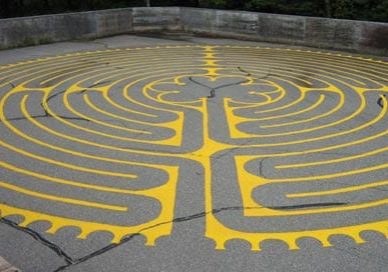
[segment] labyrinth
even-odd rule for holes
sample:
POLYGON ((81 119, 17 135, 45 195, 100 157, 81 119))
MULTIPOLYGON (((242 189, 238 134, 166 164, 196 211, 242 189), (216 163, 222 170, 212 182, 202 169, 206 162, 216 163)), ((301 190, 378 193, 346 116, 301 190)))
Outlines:
POLYGON ((225 249, 227 242, 237 239, 250 243, 252 250, 261 250, 260 244, 267 240, 281 240, 291 249, 298 249, 298 239, 306 237, 318 240, 325 248, 333 235, 346 235, 358 243, 364 242, 362 232, 373 231, 388 237, 388 136, 388 62, 331 53, 279 48, 232 46, 180 45, 83 52, 38 59, 0 66, 0 209, 2 217, 18 216, 23 219, 20 225, 26 227, 37 222, 49 222, 48 233, 55 234, 61 229, 71 227, 80 229, 78 238, 83 239, 98 231, 109 233, 114 244, 131 234, 140 233, 145 237, 147 245, 158 245, 157 238, 169 239, 173 234, 175 225, 181 220, 176 215, 176 209, 182 205, 180 194, 191 196, 190 183, 203 187, 202 210, 192 210, 191 216, 204 218, 204 237, 213 240, 215 249, 225 249))

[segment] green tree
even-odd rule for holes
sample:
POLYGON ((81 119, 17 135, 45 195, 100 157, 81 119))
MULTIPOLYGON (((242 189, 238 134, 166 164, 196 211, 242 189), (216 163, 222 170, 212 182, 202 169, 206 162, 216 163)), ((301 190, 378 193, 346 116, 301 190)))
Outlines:
POLYGON ((335 0, 337 1, 332 1, 332 8, 331 12, 333 17, 336 18, 342 18, 353 19, 355 16, 354 5, 354 1, 352 0, 335 0))
POLYGON ((200 7, 211 8, 226 8, 228 0, 201 0, 200 3, 200 7))
MULTIPOLYGON (((289 14, 312 16, 323 16, 336 18, 366 20, 388 22, 388 0, 247 0, 243 1, 233 0, 150 0, 151 6, 189 6, 224 9, 235 9, 274 13, 289 14)), ((145 6, 148 0, 42 0, 0 0, 0 18, 46 14, 52 13, 73 12, 78 11, 139 6, 145 6)))

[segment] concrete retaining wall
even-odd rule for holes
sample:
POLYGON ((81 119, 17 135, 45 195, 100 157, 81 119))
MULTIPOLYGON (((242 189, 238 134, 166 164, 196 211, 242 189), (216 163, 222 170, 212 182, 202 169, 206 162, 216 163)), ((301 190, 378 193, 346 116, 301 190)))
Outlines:
POLYGON ((250 39, 260 41, 298 45, 309 46, 317 48, 321 48, 343 50, 388 55, 388 24, 384 23, 344 20, 310 17, 257 13, 236 11, 210 10, 202 9, 184 8, 181 11, 182 24, 185 30, 223 36, 250 39))
POLYGON ((253 40, 315 47, 320 48, 354 51, 358 52, 388 55, 388 24, 371 22, 343 20, 309 17, 268 14, 249 12, 172 7, 160 8, 155 7, 151 8, 133 8, 41 16, 0 20, 0 47, 3 48, 83 38, 94 38, 118 34, 149 31, 178 30, 184 30, 190 32, 197 32, 220 36, 241 38, 253 40))
POLYGON ((63 41, 75 39, 94 38, 126 33, 148 31, 178 30, 182 28, 180 17, 180 8, 174 7, 169 8, 139 8, 117 9, 76 13, 60 14, 30 17, 26 17, 0 20, 0 48, 5 48, 25 46, 43 43, 63 41))

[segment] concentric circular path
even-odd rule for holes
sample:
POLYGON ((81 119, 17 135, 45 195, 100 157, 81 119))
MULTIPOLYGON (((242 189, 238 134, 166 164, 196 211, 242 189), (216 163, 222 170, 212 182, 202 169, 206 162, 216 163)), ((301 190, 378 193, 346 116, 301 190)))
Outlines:
POLYGON ((262 241, 270 239, 282 240, 292 249, 298 249, 298 238, 311 237, 320 241, 323 246, 330 246, 330 236, 340 234, 350 236, 357 243, 363 242, 360 233, 367 230, 376 231, 388 236, 388 156, 388 103, 385 95, 388 91, 388 64, 382 61, 318 52, 284 49, 237 46, 198 46, 194 45, 123 49, 78 53, 0 66, 0 204, 1 216, 21 215, 25 219, 20 225, 25 227, 37 221, 50 222, 49 233, 55 234, 60 228, 79 227, 79 238, 85 239, 96 230, 110 232, 114 244, 131 234, 139 233, 145 236, 147 245, 158 245, 157 238, 173 235, 174 225, 183 218, 177 218, 175 211, 182 204, 180 194, 190 198, 190 184, 200 184, 204 192, 201 202, 202 210, 192 210, 187 216, 205 217, 204 236, 213 240, 216 249, 224 249, 228 240, 239 239, 250 242, 252 250, 258 250, 262 241))

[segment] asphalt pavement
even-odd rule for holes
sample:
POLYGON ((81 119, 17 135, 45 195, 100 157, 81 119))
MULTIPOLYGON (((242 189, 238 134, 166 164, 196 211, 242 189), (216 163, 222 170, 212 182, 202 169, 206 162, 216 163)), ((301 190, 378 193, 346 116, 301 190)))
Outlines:
POLYGON ((191 36, 187 34, 166 33, 134 36, 125 35, 95 40, 75 41, 0 51, 0 256, 23 271, 353 271, 388 271, 388 227, 388 63, 386 58, 282 45, 191 36))

